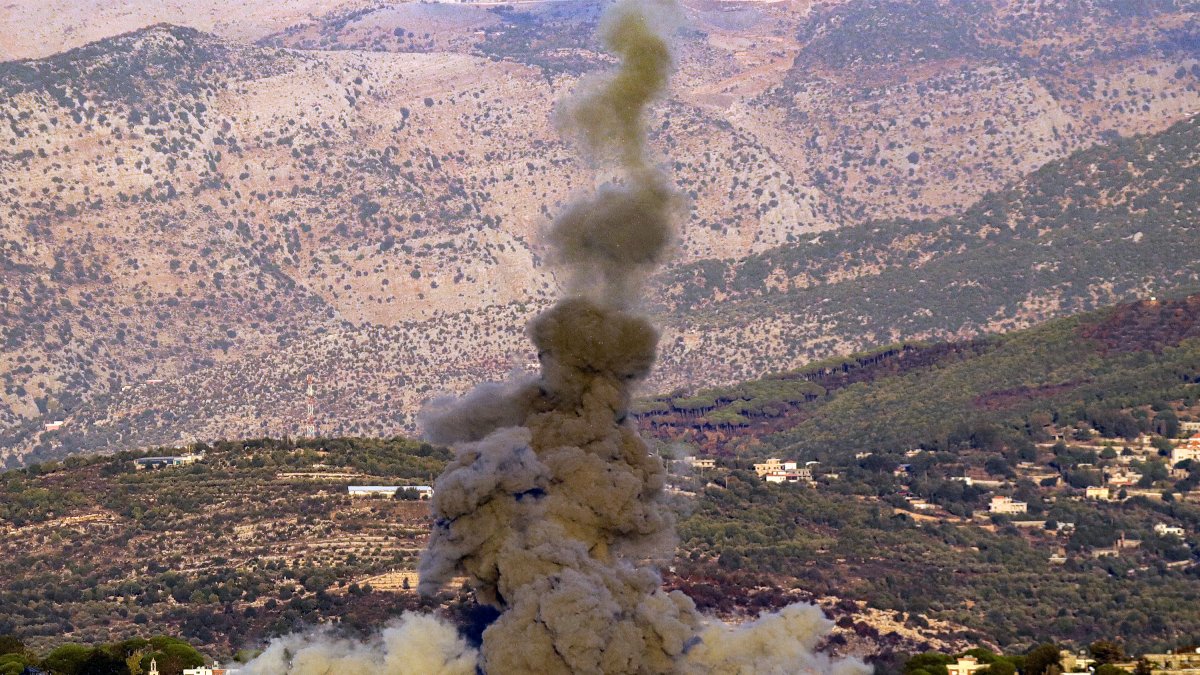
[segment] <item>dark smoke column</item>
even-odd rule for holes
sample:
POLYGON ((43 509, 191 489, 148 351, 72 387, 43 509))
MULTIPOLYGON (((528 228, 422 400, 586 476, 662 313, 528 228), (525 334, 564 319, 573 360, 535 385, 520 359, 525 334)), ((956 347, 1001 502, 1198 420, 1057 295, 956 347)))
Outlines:
POLYGON ((549 236, 559 262, 570 270, 570 295, 534 320, 528 328, 543 367, 540 379, 481 388, 458 403, 436 406, 423 417, 429 439, 454 445, 457 457, 438 481, 433 506, 439 521, 421 564, 421 592, 433 592, 455 574, 466 572, 480 601, 499 608, 503 615, 485 631, 480 665, 489 673, 626 673, 671 672, 701 625, 691 600, 681 593, 663 593, 657 573, 637 562, 649 555, 666 555, 673 545, 673 520, 660 502, 665 470, 626 418, 632 386, 647 375, 653 363, 658 334, 644 317, 625 312, 646 274, 661 261, 673 237, 671 217, 674 196, 663 177, 645 163, 641 119, 646 105, 664 90, 672 64, 667 42, 651 25, 669 17, 672 7, 623 2, 611 8, 602 23, 605 43, 622 58, 621 68, 609 79, 592 83, 566 108, 562 121, 598 159, 615 161, 623 173, 624 183, 605 186, 592 198, 570 206, 555 222, 549 236))
POLYGON ((562 127, 576 134, 595 159, 614 163, 622 178, 569 207, 554 223, 548 236, 557 258, 569 273, 568 296, 532 321, 528 331, 542 362, 540 378, 482 386, 461 400, 431 404, 421 418, 428 439, 454 447, 455 458, 437 482, 433 507, 438 522, 420 565, 420 593, 433 594, 454 575, 466 574, 479 601, 496 607, 502 614, 484 633, 479 666, 490 675, 525 673, 601 674, 634 673, 861 673, 858 662, 834 662, 810 652, 828 624, 817 608, 796 605, 738 632, 705 624, 687 595, 663 592, 657 572, 643 561, 668 557, 674 545, 673 518, 662 502, 665 470, 659 457, 651 454, 627 416, 632 387, 647 375, 654 361, 658 334, 645 318, 630 311, 647 275, 661 262, 673 238, 672 214, 677 197, 664 177, 646 161, 642 122, 645 107, 664 91, 673 62, 661 27, 672 23, 676 9, 670 2, 623 0, 608 10, 601 26, 606 45, 621 57, 621 67, 607 78, 586 82, 561 116, 562 127))

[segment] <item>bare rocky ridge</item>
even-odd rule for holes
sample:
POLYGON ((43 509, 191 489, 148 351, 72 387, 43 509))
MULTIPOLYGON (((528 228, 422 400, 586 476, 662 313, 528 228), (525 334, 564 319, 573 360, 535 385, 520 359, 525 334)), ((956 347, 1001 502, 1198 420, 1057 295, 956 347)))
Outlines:
MULTIPOLYGON (((573 160, 552 125, 553 102, 583 73, 606 64, 589 40, 599 5, 578 1, 508 6, 311 2, 258 7, 237 20, 191 4, 153 17, 100 12, 92 26, 116 32, 160 20, 187 21, 216 34, 161 23, 38 60, 0 62, 0 453, 12 461, 189 439, 297 432, 304 412, 303 380, 314 374, 323 432, 381 434, 407 428, 420 400, 531 362, 520 328, 557 290, 539 235, 548 218, 598 175, 573 160)), ((689 3, 675 95, 656 109, 650 141, 688 201, 676 258, 682 264, 738 259, 875 217, 945 215, 1069 152, 1113 136, 1158 131, 1198 109, 1195 13, 1167 2, 1127 15, 1123 3, 1073 2, 1050 7, 998 1, 969 15, 955 3, 932 13, 923 1, 831 3, 689 3)), ((776 325, 677 320, 666 328, 664 367, 654 387, 742 377, 803 362, 827 326, 801 318, 776 325), (768 364, 748 354, 782 354, 768 364)), ((1 31, 23 35, 5 56, 43 55, 42 47, 78 45, 85 37, 51 21, 30 32, 40 15, 21 2, 1 31)), ((859 336, 867 344, 906 334, 896 327, 859 336)), ((1056 312, 1049 306, 1003 322, 1026 321, 1056 312)), ((704 311, 721 312, 720 295, 704 311)))

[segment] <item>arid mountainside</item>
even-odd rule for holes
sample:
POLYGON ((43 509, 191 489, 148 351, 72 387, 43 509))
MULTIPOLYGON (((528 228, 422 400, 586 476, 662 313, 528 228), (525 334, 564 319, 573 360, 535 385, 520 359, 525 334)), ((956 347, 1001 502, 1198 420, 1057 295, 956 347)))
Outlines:
POLYGON ((87 43, 160 23, 185 25, 239 41, 252 41, 310 17, 370 4, 361 0, 239 0, 234 8, 225 0, 158 0, 154 2, 107 2, 103 0, 12 0, 0 8, 0 26, 5 39, 0 42, 0 60, 41 58, 81 46, 87 43))
MULTIPOLYGON (((583 186, 605 179, 577 157, 554 129, 553 108, 580 76, 609 62, 592 40, 599 4, 572 1, 510 5, 301 2, 251 6, 243 18, 207 6, 163 9, 161 15, 98 13, 91 31, 165 20, 198 26, 154 25, 36 60, 0 62, 0 452, 16 461, 76 451, 298 430, 305 414, 304 379, 315 375, 321 430, 333 433, 389 433, 410 426, 420 400, 534 361, 521 335, 524 321, 558 290, 538 234, 547 220, 583 186)), ((1182 4, 1101 2, 950 4, 858 1, 832 3, 687 3, 680 39, 680 74, 674 95, 650 119, 651 141, 684 196, 677 256, 682 271, 667 280, 664 368, 657 386, 751 376, 838 349, 923 333, 965 334, 993 327, 992 314, 1025 298, 1001 293, 981 318, 923 328, 896 321, 852 336, 790 308, 786 328, 751 334, 729 316, 718 292, 700 306, 680 301, 692 265, 740 265, 746 256, 801 249, 821 233, 848 228, 887 247, 903 217, 948 216, 1049 162, 1097 142, 1163 129, 1199 109, 1196 16, 1182 4)), ((46 46, 79 44, 81 29, 62 17, 39 23, 33 4, 21 2, 0 18, 0 31, 22 33, 7 56, 43 56, 46 46)), ((1079 302, 999 318, 1010 325, 1135 294, 1146 285, 1117 285, 1099 271, 1081 287, 1079 302)), ((831 234, 829 259, 855 254, 831 234)), ((939 312, 917 294, 919 311, 939 312)), ((874 273, 864 260, 853 275, 874 273)))
POLYGON ((671 312, 681 336, 681 348, 667 353, 668 371, 703 373, 714 379, 738 379, 739 374, 783 369, 792 364, 913 338, 964 338, 987 332, 1005 331, 1129 298, 1149 298, 1173 289, 1200 289, 1200 255, 1195 248, 1200 224, 1196 206, 1200 184, 1200 120, 1198 116, 1154 135, 1137 137, 1085 150, 1049 164, 1009 189, 989 194, 961 214, 936 220, 890 220, 854 225, 736 261, 703 261, 679 266, 664 278, 663 312, 671 312))

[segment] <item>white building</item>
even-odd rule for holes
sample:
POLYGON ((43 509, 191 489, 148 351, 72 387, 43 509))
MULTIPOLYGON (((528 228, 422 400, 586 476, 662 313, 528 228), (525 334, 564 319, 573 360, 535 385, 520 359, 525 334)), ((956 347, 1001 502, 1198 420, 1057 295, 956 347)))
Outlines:
POLYGON ((190 465, 203 460, 204 454, 185 454, 187 455, 173 456, 143 457, 133 460, 134 467, 138 470, 190 465))
POLYGON ((712 469, 716 468, 715 458, 699 458, 690 456, 685 458, 684 462, 696 469, 712 469))
POLYGON ((761 463, 754 464, 755 471, 760 478, 764 477, 769 473, 787 471, 795 471, 798 465, 796 461, 792 460, 782 460, 775 458, 770 458, 761 463))
POLYGON ((989 508, 989 512, 1000 514, 1013 514, 1026 513, 1028 507, 1027 503, 1019 501, 1014 501, 1011 497, 1003 496, 993 496, 989 508))
POLYGON ((979 663, 975 657, 969 656, 963 656, 958 658, 957 663, 945 665, 949 675, 970 675, 979 670, 986 668, 988 664, 979 663))
POLYGON ((427 500, 431 498, 433 494, 433 488, 429 486, 419 485, 413 486, 348 486, 348 494, 352 497, 394 497, 399 491, 412 490, 417 492, 420 500, 427 500))
POLYGON ((1200 436, 1194 436, 1182 442, 1172 449, 1170 457, 1170 464, 1173 466, 1178 463, 1187 460, 1200 461, 1200 436))
POLYGON ((1076 654, 1068 650, 1060 650, 1060 663, 1063 668, 1063 675, 1091 675, 1095 661, 1082 653, 1076 654))
POLYGON ((1092 486, 1085 488, 1085 498, 1090 499, 1104 501, 1109 501, 1111 497, 1109 488, 1105 487, 1092 486))
POLYGON ((1154 527, 1154 532, 1160 536, 1166 536, 1170 535, 1182 538, 1185 536, 1185 532, 1183 528, 1178 526, 1170 526, 1164 523, 1157 523, 1154 527))
POLYGON ((240 671, 237 669, 224 668, 215 660, 211 666, 203 666, 196 668, 182 670, 182 675, 237 675, 240 671))
POLYGON ((794 467, 789 470, 773 470, 760 475, 766 482, 773 483, 798 483, 802 482, 810 484, 814 482, 811 471, 808 467, 799 468, 795 468, 795 463, 790 463, 794 467))

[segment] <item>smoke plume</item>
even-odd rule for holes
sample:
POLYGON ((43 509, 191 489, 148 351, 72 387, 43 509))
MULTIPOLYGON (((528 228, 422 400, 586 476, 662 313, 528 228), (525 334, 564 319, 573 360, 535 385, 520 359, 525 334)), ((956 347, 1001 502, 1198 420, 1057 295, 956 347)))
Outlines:
POLYGON ((671 54, 662 30, 675 22, 677 10, 672 0, 625 0, 611 7, 602 21, 601 34, 607 46, 621 58, 621 68, 609 77, 586 81, 579 93, 562 107, 558 121, 567 134, 579 136, 583 145, 597 161, 615 160, 625 182, 601 186, 596 195, 573 203, 555 221, 548 236, 557 259, 569 273, 568 287, 573 295, 587 295, 613 306, 629 305, 646 274, 662 262, 673 238, 672 213, 678 199, 663 175, 647 163, 642 119, 647 105, 664 92, 672 66, 671 54))
MULTIPOLYGON (((541 363, 541 376, 483 385, 459 400, 434 402, 420 419, 427 439, 453 447, 455 456, 436 483, 432 506, 437 522, 420 564, 419 592, 429 597, 456 576, 466 576, 478 602, 496 608, 500 616, 484 630, 476 666, 487 674, 756 673, 828 673, 856 675, 867 671, 858 661, 833 661, 812 651, 830 625, 817 608, 800 604, 736 629, 703 618, 686 594, 664 591, 655 565, 668 559, 675 547, 673 514, 664 502, 665 466, 639 436, 628 414, 633 387, 649 373, 655 359, 658 334, 646 318, 632 311, 644 277, 663 261, 673 238, 672 216, 677 198, 665 177, 647 160, 642 122, 647 106, 664 92, 673 64, 663 29, 676 9, 664 0, 622 0, 608 10, 601 24, 605 44, 622 59, 619 69, 607 78, 591 80, 564 107, 559 119, 597 161, 610 163, 619 179, 565 209, 547 234, 557 260, 569 274, 566 297, 533 320, 527 329, 541 363)), ((273 644, 256 663, 271 663, 250 672, 353 673, 382 663, 380 673, 404 659, 425 659, 429 673, 453 673, 471 654, 436 622, 409 617, 374 645, 359 646, 327 641, 273 644), (429 634, 432 654, 414 651, 405 631, 429 634)))
POLYGON ((285 673, 300 675, 441 675, 475 675, 478 653, 461 638, 455 628, 433 617, 407 612, 394 624, 384 629, 374 641, 364 644, 335 638, 325 633, 289 636, 273 641, 264 652, 240 671, 246 675, 279 675, 285 673))

